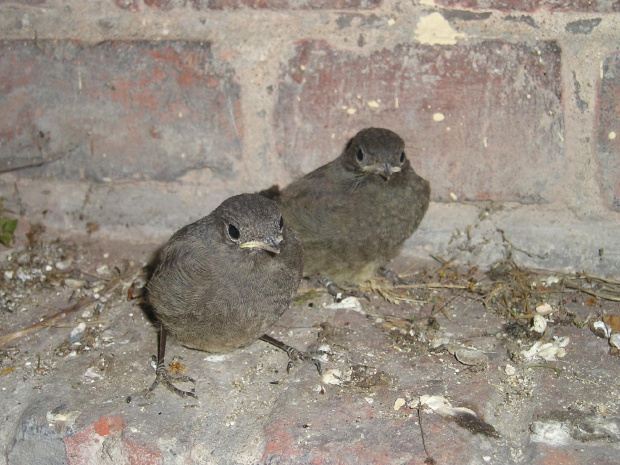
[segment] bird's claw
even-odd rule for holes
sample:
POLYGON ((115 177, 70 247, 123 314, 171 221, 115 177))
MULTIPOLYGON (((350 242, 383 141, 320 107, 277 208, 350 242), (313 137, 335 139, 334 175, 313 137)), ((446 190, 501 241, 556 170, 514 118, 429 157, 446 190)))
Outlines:
POLYGON ((322 375, 322 368, 321 363, 318 359, 314 357, 308 352, 300 351, 290 346, 287 352, 289 359, 287 366, 287 373, 289 373, 292 368, 297 365, 301 362, 312 362, 316 367, 319 375, 322 375))
POLYGON ((145 399, 151 397, 155 389, 160 383, 173 392, 183 398, 188 397, 198 398, 195 392, 195 388, 193 387, 188 391, 181 390, 174 384, 181 382, 189 382, 195 385, 196 383, 194 379, 185 375, 171 375, 165 367, 161 363, 156 370, 156 378, 150 387, 149 387, 144 395, 145 399))

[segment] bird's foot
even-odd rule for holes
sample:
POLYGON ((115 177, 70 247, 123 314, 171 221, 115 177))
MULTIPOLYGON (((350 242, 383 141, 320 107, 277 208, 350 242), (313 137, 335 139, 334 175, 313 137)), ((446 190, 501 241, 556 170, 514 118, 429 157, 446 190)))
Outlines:
POLYGON ((260 339, 286 352, 289 358, 289 361, 287 365, 287 373, 290 372, 291 368, 301 362, 313 362, 320 376, 323 373, 321 363, 318 359, 314 357, 308 352, 301 351, 278 340, 268 335, 262 335, 260 339))
POLYGON ((378 272, 379 276, 380 276, 390 281, 395 286, 413 284, 417 282, 415 280, 407 279, 400 276, 394 271, 390 269, 386 268, 380 268, 378 272))
POLYGON ((308 352, 300 351, 297 349, 290 346, 286 346, 285 350, 289 356, 289 360, 287 364, 287 373, 289 373, 292 368, 297 365, 301 362, 312 362, 316 367, 319 375, 323 375, 322 366, 320 360, 314 357, 308 352))
POLYGON ((319 277, 318 280, 319 284, 326 288, 329 294, 333 297, 336 302, 340 302, 342 300, 346 297, 355 297, 360 299, 363 298, 369 301, 369 297, 364 293, 360 291, 358 285, 352 283, 346 285, 350 288, 346 289, 340 285, 332 282, 323 277, 319 277))
MULTIPOLYGON (((185 391, 176 387, 175 383, 184 382, 192 382, 195 386, 195 380, 189 376, 183 375, 171 375, 166 368, 162 360, 157 366, 156 373, 156 378, 144 395, 146 398, 150 397, 155 389, 160 383, 173 392, 183 398, 188 397, 192 397, 197 399, 197 395, 195 393, 195 389, 193 386, 190 391, 185 391)), ((156 359, 154 356, 154 362, 156 359)))

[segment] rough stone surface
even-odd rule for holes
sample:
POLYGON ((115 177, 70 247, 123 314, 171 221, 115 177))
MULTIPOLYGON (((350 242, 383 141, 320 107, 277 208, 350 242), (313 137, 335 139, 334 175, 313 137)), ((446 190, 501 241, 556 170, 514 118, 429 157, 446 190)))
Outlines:
MULTIPOLYGON (((194 10, 214 10, 243 8, 241 7, 260 9, 283 10, 294 9, 368 9, 373 8, 380 4, 382 0, 321 0, 308 2, 306 1, 284 0, 174 0, 143 0, 145 5, 152 8, 166 11, 191 5, 194 10)), ((120 7, 127 10, 136 11, 141 8, 141 4, 140 0, 116 0, 116 4, 120 7)))
POLYGON ((228 178, 234 177, 235 165, 241 157, 243 129, 239 96, 240 90, 230 66, 213 58, 210 43, 180 42, 106 42, 91 46, 77 41, 45 41, 11 42, 0 42, 0 104, 4 110, 0 116, 0 164, 3 169, 34 167, 20 171, 23 176, 102 181, 108 179, 159 180, 172 181, 192 170, 209 168, 228 178))
POLYGON ((450 199, 452 194, 463 200, 519 201, 525 203, 549 202, 556 199, 557 183, 565 169, 560 65, 561 51, 554 42, 541 42, 533 46, 486 41, 475 45, 438 47, 404 45, 364 56, 336 49, 321 41, 307 41, 298 45, 295 56, 282 67, 278 101, 275 112, 278 141, 277 150, 283 162, 297 177, 336 157, 359 128, 372 126, 378 121, 400 134, 406 142, 406 150, 413 167, 431 182, 433 200, 444 201, 450 199))
MULTIPOLYGON (((574 271, 620 279, 619 85, 620 2, 613 0, 438 0, 434 1, 324 0, 316 2, 292 0, 0 0, 0 196, 5 218, 18 218, 15 249, 0 248, 0 337, 27 327, 106 285, 116 269, 139 267, 174 230, 206 214, 231 195, 287 182, 336 156, 360 126, 384 126, 404 133, 415 168, 431 182, 435 197, 425 218, 393 269, 442 269, 442 283, 455 271, 436 259, 477 266, 476 280, 488 266, 510 257, 522 268, 574 271), (24 246, 31 240, 59 253, 36 265, 24 246), (4 172, 20 160, 44 165, 4 172), (62 240, 79 233, 82 246, 76 248, 62 240), (311 78, 319 76, 331 94, 322 91, 311 78)), ((437 463, 483 465, 618 464, 618 361, 605 339, 595 336, 584 322, 620 312, 618 304, 564 289, 543 341, 568 335, 567 357, 556 362, 524 361, 518 354, 542 337, 518 331, 481 296, 467 291, 413 290, 399 307, 374 297, 357 308, 329 308, 333 300, 321 295, 290 308, 272 334, 298 348, 325 349, 325 369, 339 370, 346 380, 339 386, 318 377, 313 366, 301 365, 286 374, 286 354, 260 342, 225 357, 211 357, 169 341, 168 352, 197 379, 198 402, 180 399, 162 388, 147 400, 140 394, 154 379, 149 357, 156 351, 156 327, 136 304, 124 300, 133 274, 127 273, 122 288, 40 330, 0 348, 0 465, 31 463, 68 464, 273 464, 342 463, 423 464, 427 457, 421 440, 437 463), (497 430, 498 438, 476 434, 452 420, 424 411, 420 419, 412 404, 423 394, 443 395, 456 407, 468 407, 497 430), (484 352, 488 366, 465 367, 446 348, 430 349, 430 333, 423 344, 409 328, 427 323, 430 315, 453 341, 484 352)), ((506 295, 509 304, 522 293, 506 295)))
POLYGON ((533 11, 540 8, 553 10, 564 11, 603 12, 616 12, 620 11, 620 5, 617 1, 611 0, 598 0, 594 1, 586 0, 553 0, 549 1, 531 0, 436 0, 436 4, 449 7, 455 7, 479 9, 490 9, 504 11, 533 11))
POLYGON ((597 144, 599 163, 599 176, 602 193, 613 209, 620 210, 620 79, 620 56, 616 55, 606 58, 602 68, 602 79, 599 94, 600 105, 598 111, 597 144))
MULTIPOLYGON (((324 369, 340 377, 319 378, 313 364, 301 364, 286 374, 286 354, 262 342, 220 357, 185 348, 170 338, 166 354, 196 379, 199 400, 183 399, 161 387, 147 400, 141 394, 155 377, 149 361, 156 348, 156 327, 139 306, 125 298, 134 271, 151 256, 158 244, 133 244, 92 240, 78 246, 43 235, 38 241, 74 259, 66 270, 46 271, 47 279, 30 278, 22 283, 17 267, 31 275, 36 255, 19 245, 9 262, 5 251, 0 266, 15 273, 11 279, 2 276, 5 291, 22 289, 24 310, 0 313, 1 337, 66 308, 108 283, 97 274, 104 264, 109 271, 129 260, 135 263, 123 277, 121 286, 111 293, 101 292, 97 302, 67 315, 56 324, 0 347, 1 407, 5 415, 0 434, 0 463, 10 465, 27 463, 74 464, 162 464, 173 463, 254 464, 363 463, 424 464, 427 452, 439 463, 463 463, 501 465, 588 463, 615 464, 620 449, 617 372, 617 356, 612 355, 606 340, 569 322, 567 315, 581 322, 593 314, 618 314, 619 304, 573 294, 550 321, 550 335, 569 338, 565 357, 559 361, 526 360, 519 354, 540 339, 498 313, 496 305, 486 308, 474 294, 427 289, 413 290, 398 307, 374 295, 357 309, 333 306, 331 297, 322 295, 294 304, 273 329, 274 336, 299 348, 324 351, 324 369), (496 429, 497 435, 487 436, 453 420, 425 410, 419 415, 413 407, 420 395, 442 395, 455 407, 466 407, 496 429), (489 363, 476 367, 461 364, 449 351, 454 344, 483 352, 489 363), (72 275, 83 280, 79 288, 66 283, 72 275), (86 327, 81 335, 70 337, 80 322, 86 327), (444 345, 430 348, 441 339, 444 345)), ((431 277, 441 265, 425 264, 431 277)), ((413 271, 426 277, 421 265, 413 271)), ((451 283, 446 275, 437 282, 451 283)), ((488 282, 478 273, 474 279, 488 282)))

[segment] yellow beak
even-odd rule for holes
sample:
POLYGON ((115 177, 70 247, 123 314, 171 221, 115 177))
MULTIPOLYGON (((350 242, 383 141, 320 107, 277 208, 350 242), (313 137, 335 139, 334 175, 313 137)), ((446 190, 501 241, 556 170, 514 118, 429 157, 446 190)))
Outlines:
POLYGON ((279 238, 278 242, 272 241, 274 242, 267 243, 259 241, 251 241, 239 244, 241 248, 258 248, 272 253, 279 254, 280 250, 279 242, 282 240, 279 238))

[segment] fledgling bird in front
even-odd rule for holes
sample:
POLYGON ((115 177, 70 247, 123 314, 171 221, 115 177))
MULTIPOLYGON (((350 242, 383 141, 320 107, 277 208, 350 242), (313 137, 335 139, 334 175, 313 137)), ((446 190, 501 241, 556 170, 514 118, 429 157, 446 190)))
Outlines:
POLYGON ((411 236, 418 227, 429 205, 430 187, 428 182, 416 174, 405 154, 405 143, 399 135, 387 129, 377 128, 368 128, 360 131, 353 137, 342 154, 338 158, 285 187, 277 199, 284 218, 288 225, 297 232, 305 248, 305 276, 322 278, 337 283, 361 283, 382 270, 385 274, 395 276, 382 268, 398 254, 405 240, 411 236))
POLYGON ((187 347, 214 353, 228 352, 248 345, 260 338, 286 351, 290 359, 288 369, 295 360, 312 360, 321 372, 320 364, 310 356, 276 340, 265 334, 289 306, 302 278, 303 262, 303 246, 293 231, 285 225, 276 203, 257 195, 243 194, 227 199, 208 216, 183 228, 173 235, 160 251, 146 286, 146 300, 161 324, 156 380, 148 391, 147 395, 161 382, 179 395, 196 397, 193 391, 181 391, 173 382, 195 381, 187 376, 172 376, 166 370, 164 361, 166 338, 168 333, 187 347))

